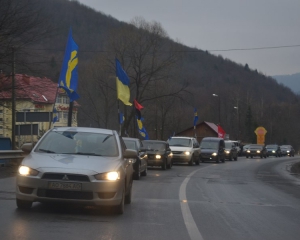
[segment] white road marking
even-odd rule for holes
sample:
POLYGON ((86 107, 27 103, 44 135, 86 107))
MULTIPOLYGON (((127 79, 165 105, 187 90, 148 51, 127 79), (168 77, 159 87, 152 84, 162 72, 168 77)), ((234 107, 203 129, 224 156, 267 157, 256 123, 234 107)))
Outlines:
POLYGON ((195 222, 190 210, 186 196, 186 188, 187 184, 193 174, 194 175, 197 171, 201 170, 201 168, 194 171, 187 176, 182 183, 180 187, 179 193, 179 197, 180 201, 181 209, 185 224, 191 240, 204 240, 195 222))

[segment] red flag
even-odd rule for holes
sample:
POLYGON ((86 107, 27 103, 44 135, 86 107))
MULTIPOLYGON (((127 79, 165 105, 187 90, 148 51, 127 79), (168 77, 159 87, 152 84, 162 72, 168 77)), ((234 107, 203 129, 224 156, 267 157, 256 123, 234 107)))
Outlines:
POLYGON ((224 140, 226 132, 224 130, 219 124, 218 127, 218 136, 219 138, 223 138, 224 140))
POLYGON ((140 110, 144 108, 144 107, 135 100, 134 101, 134 105, 137 110, 140 110))

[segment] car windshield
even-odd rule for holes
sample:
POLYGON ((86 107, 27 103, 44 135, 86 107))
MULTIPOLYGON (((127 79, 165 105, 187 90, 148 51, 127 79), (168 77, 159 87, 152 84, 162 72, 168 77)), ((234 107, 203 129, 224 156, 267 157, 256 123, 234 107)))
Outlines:
POLYGON ((114 135, 109 134, 97 133, 69 131, 51 131, 44 137, 35 150, 35 152, 53 153, 60 154, 74 154, 83 155, 106 156, 118 156, 118 149, 116 140, 114 135))
POLYGON ((277 145, 267 145, 266 148, 269 149, 277 149, 277 145))
POLYGON ((251 145, 250 144, 249 149, 262 149, 262 146, 260 145, 251 145))
POLYGON ((135 141, 130 140, 126 140, 124 139, 125 144, 128 149, 137 150, 137 146, 135 141))
POLYGON ((225 142, 225 148, 231 148, 232 146, 232 142, 225 142))
POLYGON ((168 141, 170 146, 178 146, 187 147, 191 147, 191 139, 183 138, 172 138, 168 141))
POLYGON ((166 147, 166 144, 162 143, 155 142, 151 142, 143 141, 144 148, 150 151, 165 151, 166 147))
POLYGON ((290 149, 292 147, 288 146, 282 146, 279 148, 284 149, 290 149))
POLYGON ((203 149, 217 149, 219 148, 219 144, 218 142, 210 141, 202 141, 200 145, 200 148, 203 149))

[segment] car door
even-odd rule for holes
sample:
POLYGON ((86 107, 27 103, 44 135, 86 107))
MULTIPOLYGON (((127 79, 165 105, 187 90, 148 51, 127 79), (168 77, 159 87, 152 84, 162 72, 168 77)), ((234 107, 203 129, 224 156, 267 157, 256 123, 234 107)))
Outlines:
MULTIPOLYGON (((132 163, 131 162, 129 159, 124 159, 123 166, 125 170, 126 185, 126 189, 130 189, 127 187, 129 187, 132 181, 133 177, 133 172, 134 172, 132 163)), ((124 153, 126 149, 126 146, 122 138, 120 136, 119 138, 121 145, 122 152, 124 153)))
POLYGON ((141 170, 145 170, 147 167, 147 159, 146 152, 142 149, 144 149, 143 143, 139 140, 138 139, 137 143, 139 151, 139 157, 141 161, 141 170))

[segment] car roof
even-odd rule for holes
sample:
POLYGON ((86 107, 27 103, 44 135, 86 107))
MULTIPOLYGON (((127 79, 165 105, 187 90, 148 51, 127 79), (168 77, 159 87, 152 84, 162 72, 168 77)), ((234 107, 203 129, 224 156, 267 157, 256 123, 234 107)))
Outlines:
POLYGON ((81 127, 55 127, 50 130, 52 131, 70 131, 83 132, 96 133, 113 134, 115 133, 115 130, 104 129, 100 128, 81 127))
POLYGON ((173 136, 172 138, 171 136, 171 140, 173 138, 180 138, 189 139, 193 139, 194 137, 178 136, 173 136))
POLYGON ((166 141, 158 140, 142 140, 142 142, 149 142, 158 143, 162 143, 167 144, 167 142, 166 141))
POLYGON ((225 139, 214 137, 206 137, 201 140, 204 141, 202 140, 214 141, 220 141, 225 139))
POLYGON ((128 140, 135 141, 139 141, 139 139, 137 138, 126 137, 122 137, 123 140, 128 140))

